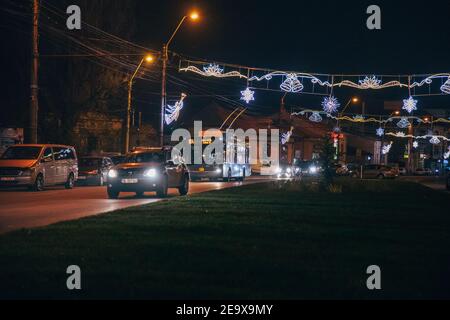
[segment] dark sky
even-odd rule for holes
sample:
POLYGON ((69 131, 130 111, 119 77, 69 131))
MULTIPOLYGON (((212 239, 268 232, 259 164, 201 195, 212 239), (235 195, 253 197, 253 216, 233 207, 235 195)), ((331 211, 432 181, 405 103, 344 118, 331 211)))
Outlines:
MULTIPOLYGON (((418 74, 450 71, 450 1, 407 1, 403 0, 379 1, 303 1, 253 1, 220 0, 210 1, 186 1, 168 0, 155 2, 141 0, 138 21, 139 41, 155 49, 168 38, 181 16, 191 8, 198 8, 202 14, 201 23, 188 23, 181 30, 171 47, 174 51, 200 58, 255 67, 318 73, 371 74, 418 74), (372 31, 366 28, 367 9, 370 4, 380 5, 382 13, 382 30, 372 31)), ((397 91, 390 95, 354 92, 373 100, 373 104, 382 104, 383 100, 402 100, 407 93, 397 91)), ((421 103, 422 107, 450 107, 449 96, 437 97, 424 97, 421 103)), ((287 102, 293 105, 319 105, 322 98, 290 95, 287 102)), ((252 109, 267 110, 267 105, 277 105, 281 94, 271 95, 260 93, 259 105, 252 109)), ((342 90, 335 93, 342 101, 355 93, 348 90, 342 90)))
POLYGON ((156 47, 167 38, 179 19, 192 3, 200 9, 203 15, 201 23, 184 26, 173 45, 172 50, 210 59, 267 68, 323 73, 417 73, 431 73, 450 69, 449 53, 450 49, 450 1, 410 1, 401 0, 379 1, 335 1, 292 0, 262 1, 246 0, 179 1, 173 0, 155 1, 139 0, 141 8, 139 21, 140 39, 151 47, 156 47), (370 4, 378 4, 382 11, 382 31, 369 31, 366 26, 367 15, 366 10, 370 4))
MULTIPOLYGON (((314 73, 375 74, 425 74, 450 71, 450 0, 407 1, 403 0, 378 1, 372 0, 346 1, 308 0, 289 1, 219 0, 194 0, 190 1, 170 0, 137 0, 137 10, 136 16, 130 15, 128 19, 137 23, 137 35, 131 40, 158 51, 175 28, 181 17, 192 8, 197 8, 203 17, 199 23, 186 23, 175 38, 170 50, 189 56, 215 61, 265 68, 314 73), (366 26, 366 8, 372 4, 380 5, 382 12, 382 31, 369 31, 366 26)), ((24 25, 12 32, 11 26, 1 24, 2 40, 1 70, 5 70, 3 80, 2 93, 14 91, 15 86, 28 86, 29 72, 21 68, 28 54, 29 41, 28 26, 24 25)), ((169 83, 169 94, 173 97, 179 96, 182 90, 190 94, 200 95, 198 87, 207 94, 222 94, 239 104, 239 91, 245 89, 246 83, 231 80, 209 81, 193 75, 180 74, 173 68, 171 74, 197 87, 191 90, 169 83)), ((146 103, 137 106, 141 110, 154 110, 153 114, 157 116, 159 84, 140 82, 136 84, 135 99, 146 103)), ((339 89, 334 94, 343 102, 356 93, 375 105, 385 100, 403 100, 408 93, 396 91, 386 96, 384 92, 366 94, 361 92, 339 89)), ((270 113, 277 110, 282 93, 258 92, 258 100, 250 105, 250 112, 270 113)), ((287 97, 287 104, 305 106, 319 106, 322 98, 292 94, 287 97)), ((450 96, 422 97, 419 105, 423 107, 438 107, 450 109, 450 96)), ((186 103, 193 107, 198 102, 189 98, 186 103)))

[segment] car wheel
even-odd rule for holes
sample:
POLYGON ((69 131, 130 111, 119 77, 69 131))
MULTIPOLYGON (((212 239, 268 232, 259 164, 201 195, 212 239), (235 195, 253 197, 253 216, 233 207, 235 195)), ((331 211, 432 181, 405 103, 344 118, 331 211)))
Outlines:
POLYGON ((186 175, 184 178, 183 184, 179 189, 179 191, 180 195, 184 196, 188 194, 189 193, 190 181, 188 176, 186 175))
POLYGON ((230 168, 228 171, 227 179, 226 177, 224 180, 226 182, 231 182, 232 178, 232 172, 230 168))
POLYGON ((117 191, 113 189, 109 188, 108 188, 107 192, 109 199, 118 199, 120 192, 117 191))
POLYGON ((163 198, 167 197, 168 193, 168 181, 167 177, 165 177, 162 182, 160 186, 159 185, 156 193, 159 198, 163 198))
POLYGON ((65 184, 65 188, 68 189, 73 189, 74 187, 75 179, 73 173, 71 173, 68 178, 65 184))
POLYGON ((40 192, 44 190, 44 178, 42 174, 39 174, 36 179, 34 184, 31 189, 33 191, 40 192))
POLYGON ((242 177, 238 180, 241 182, 244 182, 246 177, 246 171, 244 168, 243 173, 242 177))

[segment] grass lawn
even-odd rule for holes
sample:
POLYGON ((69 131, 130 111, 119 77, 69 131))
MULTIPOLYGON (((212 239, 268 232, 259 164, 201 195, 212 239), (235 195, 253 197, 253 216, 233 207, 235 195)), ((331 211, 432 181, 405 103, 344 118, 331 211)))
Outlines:
POLYGON ((16 232, 0 237, 0 298, 25 298, 102 299, 106 298, 155 299, 252 299, 385 298, 450 298, 450 197, 446 194, 434 191, 413 183, 390 181, 343 182, 342 193, 317 192, 294 184, 281 187, 273 183, 261 184, 185 197, 147 206, 123 210, 101 216, 63 223, 43 228, 16 232), (79 265, 82 270, 82 292, 69 292, 66 288, 66 268, 70 265, 79 265), (380 265, 382 272, 382 290, 375 292, 366 289, 366 268, 371 265, 380 265))

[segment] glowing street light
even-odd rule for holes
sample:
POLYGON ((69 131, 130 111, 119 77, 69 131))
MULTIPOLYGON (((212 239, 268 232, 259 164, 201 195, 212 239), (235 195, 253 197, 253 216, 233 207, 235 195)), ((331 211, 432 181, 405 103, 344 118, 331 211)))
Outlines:
POLYGON ((174 32, 167 42, 163 47, 162 56, 162 85, 161 104, 161 108, 160 131, 160 144, 162 148, 164 145, 164 135, 165 115, 165 111, 167 103, 167 75, 168 53, 168 49, 174 38, 177 33, 187 18, 194 22, 200 19, 200 14, 196 11, 192 11, 189 15, 185 15, 181 20, 174 32))
POLYGON ((190 18, 191 20, 195 21, 199 19, 200 17, 199 13, 197 11, 193 11, 192 13, 191 11, 190 18))
POLYGON ((154 62, 155 58, 151 55, 149 54, 142 58, 134 73, 131 77, 128 83, 128 100, 127 109, 126 130, 126 134, 124 144, 124 149, 125 153, 128 153, 130 148, 130 135, 131 123, 132 101, 132 89, 134 80, 140 69, 144 63, 145 62, 149 64, 154 62))

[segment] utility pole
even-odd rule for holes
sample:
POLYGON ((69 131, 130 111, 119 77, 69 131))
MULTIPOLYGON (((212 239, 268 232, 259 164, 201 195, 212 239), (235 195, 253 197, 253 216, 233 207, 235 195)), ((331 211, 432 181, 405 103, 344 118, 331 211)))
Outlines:
POLYGON ((27 135, 27 142, 29 143, 36 144, 38 141, 37 133, 38 123, 38 112, 39 106, 38 102, 39 88, 38 84, 39 60, 39 5, 39 0, 33 0, 33 12, 32 35, 32 52, 31 75, 31 79, 30 83, 31 87, 30 110, 29 119, 29 131, 27 135))
POLYGON ((161 105, 160 127, 160 146, 164 148, 164 119, 167 97, 167 86, 166 81, 167 75, 168 53, 168 47, 166 43, 163 47, 162 58, 162 84, 161 105))

